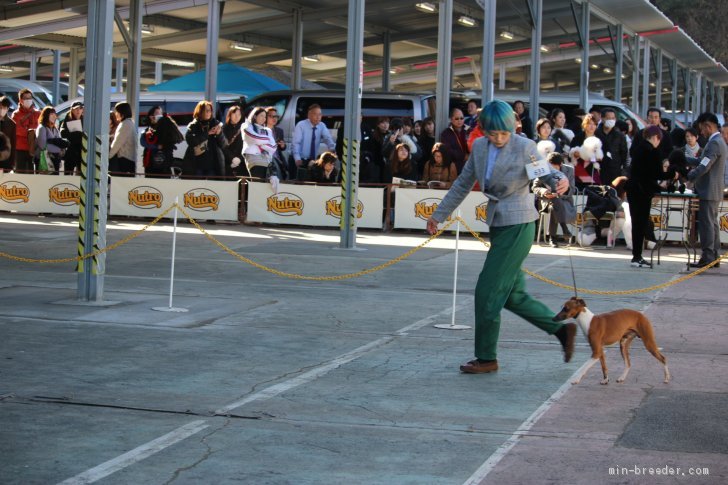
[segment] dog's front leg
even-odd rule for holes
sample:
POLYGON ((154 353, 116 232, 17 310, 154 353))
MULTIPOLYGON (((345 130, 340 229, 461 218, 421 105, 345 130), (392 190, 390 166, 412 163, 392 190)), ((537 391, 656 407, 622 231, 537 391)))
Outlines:
POLYGON ((599 361, 600 361, 603 374, 603 378, 600 382, 600 384, 605 385, 609 384, 608 371, 604 353, 602 350, 601 356, 600 354, 599 361))
POLYGON ((585 366, 582 371, 578 374, 572 382, 573 386, 579 384, 582 379, 589 370, 598 360, 599 359, 593 358, 592 358, 585 366))

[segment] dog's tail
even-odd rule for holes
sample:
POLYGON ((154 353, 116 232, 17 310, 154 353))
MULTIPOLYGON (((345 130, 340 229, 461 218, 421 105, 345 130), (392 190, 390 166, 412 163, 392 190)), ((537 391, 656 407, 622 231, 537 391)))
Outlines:
POLYGON ((641 314, 639 317, 637 324, 637 333, 642 340, 645 347, 654 357, 664 365, 666 364, 666 358, 659 350, 655 338, 653 328, 648 318, 641 314))

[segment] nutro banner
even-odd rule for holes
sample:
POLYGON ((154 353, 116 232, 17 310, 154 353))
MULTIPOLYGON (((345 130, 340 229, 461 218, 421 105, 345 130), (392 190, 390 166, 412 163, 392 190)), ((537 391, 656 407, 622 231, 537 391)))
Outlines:
MULTIPOLYGON (((446 190, 423 189, 413 188, 396 188, 395 193, 394 228, 420 229, 425 230, 427 220, 435 211, 447 192, 446 190)), ((459 207, 462 219, 474 230, 478 232, 488 232, 488 227, 486 223, 487 211, 487 199, 483 193, 478 191, 471 191, 459 207)), ((456 216, 455 211, 450 217, 456 216)), ((451 229, 455 229, 454 224, 451 229)))
POLYGON ((37 213, 77 215, 79 210, 80 196, 80 177, 78 176, 1 173, 0 178, 0 210, 37 213))

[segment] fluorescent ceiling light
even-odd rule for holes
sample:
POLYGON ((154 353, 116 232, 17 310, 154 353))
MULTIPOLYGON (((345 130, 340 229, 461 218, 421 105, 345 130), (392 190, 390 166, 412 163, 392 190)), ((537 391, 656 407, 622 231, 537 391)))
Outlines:
POLYGON ((574 60, 577 64, 581 64, 582 63, 582 59, 580 58, 575 58, 574 60))
POLYGON ((234 50, 237 50, 245 52, 250 52, 253 50, 254 46, 250 44, 239 42, 235 42, 230 44, 230 48, 234 50))
POLYGON ((549 50, 548 46, 543 45, 540 47, 540 51, 546 53, 550 51, 550 48, 549 50))
POLYGON ((607 74, 611 74, 612 72, 612 71, 609 67, 605 67, 603 70, 603 72, 607 74))
POLYGON ((320 60, 319 56, 317 55, 311 55, 309 56, 305 56, 304 55, 303 60, 311 62, 319 62, 320 60))
POLYGON ((505 30, 501 32, 500 32, 499 36, 504 39, 508 40, 512 40, 514 38, 514 34, 512 32, 505 30))
POLYGON ((622 79, 626 79, 627 77, 627 75, 626 74, 622 74, 621 77, 622 79))
POLYGON ((591 64, 590 68, 591 66, 591 68, 597 70, 595 69, 599 69, 599 65, 595 64, 591 64))
POLYGON ((650 82, 649 85, 651 87, 656 87, 656 84, 654 82, 650 82))
POLYGON ((427 2, 416 3, 415 7, 419 10, 426 13, 432 13, 436 12, 436 8, 434 4, 427 2))
POLYGON ((152 34, 154 31, 154 27, 148 24, 142 24, 141 29, 141 33, 144 34, 152 34))
POLYGON ((475 27, 476 25, 476 21, 472 18, 465 15, 461 15, 458 19, 457 22, 464 26, 469 27, 475 27))
POLYGON ((397 70, 395 69, 390 69, 389 72, 391 74, 397 74, 397 70))
POLYGON ((196 66, 194 62, 179 60, 166 60, 161 62, 170 65, 182 67, 189 67, 193 68, 196 66))
POLYGON ((14 70, 15 69, 11 66, 7 65, 0 65, 0 72, 13 72, 14 70))

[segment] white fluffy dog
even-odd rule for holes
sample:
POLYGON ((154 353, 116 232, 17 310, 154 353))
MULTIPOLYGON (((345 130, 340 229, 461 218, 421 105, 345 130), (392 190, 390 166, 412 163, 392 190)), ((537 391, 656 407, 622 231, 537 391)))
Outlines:
POLYGON ((582 160, 591 162, 596 164, 596 168, 599 169, 599 163, 604 157, 601 140, 594 136, 592 136, 585 139, 581 147, 574 147, 569 150, 569 155, 573 162, 576 163, 576 159, 581 158, 582 160), (576 155, 578 153, 578 157, 576 155))
POLYGON ((549 154, 556 151, 556 146, 554 142, 549 140, 542 140, 537 143, 537 151, 539 155, 540 159, 547 159, 549 154))

